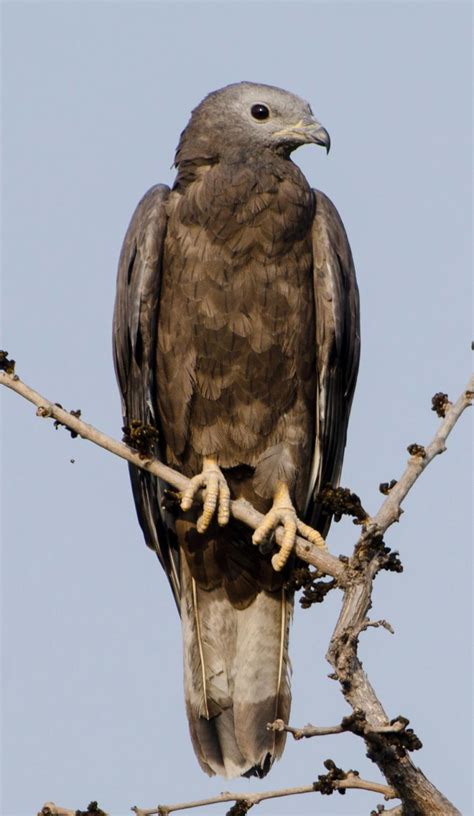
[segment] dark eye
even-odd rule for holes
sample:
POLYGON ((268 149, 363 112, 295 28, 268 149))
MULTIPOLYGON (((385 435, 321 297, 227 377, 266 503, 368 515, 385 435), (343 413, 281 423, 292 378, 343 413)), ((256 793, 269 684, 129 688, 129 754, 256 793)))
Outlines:
POLYGON ((267 106, 259 103, 260 104, 254 104, 251 109, 251 113, 254 118, 260 121, 264 120, 268 118, 270 114, 270 112, 267 106))

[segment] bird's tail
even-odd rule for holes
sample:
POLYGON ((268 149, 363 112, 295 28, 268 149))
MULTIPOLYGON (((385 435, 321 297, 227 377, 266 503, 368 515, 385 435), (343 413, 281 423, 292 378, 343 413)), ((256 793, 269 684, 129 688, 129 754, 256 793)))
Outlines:
POLYGON ((255 775, 263 777, 283 751, 286 733, 267 730, 267 724, 278 718, 288 722, 291 700, 288 649, 288 634, 294 599, 284 587, 282 578, 274 573, 269 563, 249 542, 247 530, 242 534, 232 521, 225 533, 215 530, 207 536, 194 534, 194 526, 188 527, 181 565, 181 611, 184 653, 184 681, 186 706, 192 740, 199 763, 206 773, 230 777, 255 775))

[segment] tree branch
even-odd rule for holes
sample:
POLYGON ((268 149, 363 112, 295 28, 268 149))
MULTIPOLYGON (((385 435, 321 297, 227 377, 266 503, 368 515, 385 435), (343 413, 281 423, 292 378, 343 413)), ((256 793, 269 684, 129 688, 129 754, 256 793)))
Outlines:
POLYGON ((280 719, 274 720, 274 722, 267 724, 267 729, 273 731, 286 732, 292 734, 295 740, 300 740, 304 738, 309 738, 317 736, 324 736, 344 733, 347 729, 340 725, 325 727, 318 727, 308 724, 306 726, 297 728, 286 724, 280 719))
MULTIPOLYGON (((266 800, 309 793, 318 792, 318 783, 313 783, 309 785, 249 794, 242 794, 226 792, 214 797, 197 801, 180 803, 169 805, 160 805, 152 809, 141 809, 137 807, 131 808, 137 816, 168 816, 171 812, 201 807, 209 805, 230 802, 237 804, 241 803, 248 809, 266 800)), ((380 794, 387 800, 395 798, 394 790, 388 786, 362 779, 356 774, 349 771, 344 779, 334 780, 331 784, 333 790, 363 789, 380 794)))
MULTIPOLYGON (((320 782, 315 782, 308 785, 248 794, 226 792, 209 798, 166 805, 159 805, 150 809, 143 809, 135 806, 130 809, 138 816, 165 816, 176 811, 193 809, 210 805, 232 802, 243 805, 245 809, 242 814, 263 801, 290 796, 319 792, 320 782)), ((393 789, 385 785, 362 779, 354 772, 348 771, 344 778, 331 780, 330 785, 332 790, 327 792, 348 790, 353 789, 366 790, 383 795, 387 801, 396 797, 393 789)), ((48 801, 37 816, 75 816, 77 811, 69 810, 48 801)))
MULTIPOLYGON (((16 375, 0 370, 0 383, 38 407, 37 416, 52 418, 76 433, 83 438, 124 459, 135 466, 151 473, 181 492, 185 490, 190 480, 183 475, 156 459, 148 459, 123 443, 113 439, 86 422, 55 404, 28 386, 16 375)), ((342 578, 345 568, 341 561, 327 551, 316 547, 307 540, 298 536, 296 540, 296 554, 304 561, 317 568, 322 572, 336 578, 342 578)), ((265 518, 250 503, 243 499, 231 501, 231 515, 255 530, 265 518)), ((276 532, 276 540, 280 544, 283 537, 283 530, 280 526, 276 532)))
POLYGON ((362 533, 349 566, 349 574, 345 585, 342 608, 330 644, 327 657, 341 686, 342 692, 360 722, 359 730, 367 745, 369 758, 376 763, 386 778, 394 787, 403 803, 403 814, 411 816, 460 816, 459 812, 411 761, 408 752, 422 746, 412 731, 405 730, 399 735, 383 734, 381 729, 391 724, 357 656, 358 637, 367 626, 367 614, 371 606, 371 597, 374 577, 385 564, 387 559, 381 535, 401 516, 401 503, 417 479, 434 457, 446 449, 446 440, 461 415, 474 397, 474 377, 471 377, 466 388, 454 405, 447 406, 446 414, 437 431, 433 440, 427 448, 419 448, 411 457, 401 478, 392 489, 375 517, 369 520, 362 533))
POLYGON ((43 806, 38 816, 75 816, 76 810, 67 809, 56 805, 52 802, 48 802, 43 806))
POLYGON ((432 441, 426 448, 416 445, 410 445, 408 449, 419 449, 409 459, 405 470, 402 476, 391 489, 375 517, 369 520, 361 537, 361 543, 368 539, 382 534, 395 522, 400 518, 402 512, 401 507, 402 502, 421 474, 436 456, 446 451, 446 440, 465 409, 470 406, 474 398, 474 374, 468 382, 455 404, 448 403, 449 407, 432 441))
POLYGON ((350 732, 360 735, 361 730, 367 734, 393 734, 400 733, 405 730, 408 722, 405 718, 398 718, 388 725, 382 726, 372 730, 365 722, 361 723, 358 716, 351 715, 342 719, 341 724, 335 726, 325 727, 318 727, 308 724, 304 727, 296 728, 289 725, 285 724, 283 720, 278 719, 271 723, 267 724, 267 729, 273 731, 286 732, 292 734, 295 740, 299 740, 303 738, 310 738, 318 736, 324 736, 350 732))

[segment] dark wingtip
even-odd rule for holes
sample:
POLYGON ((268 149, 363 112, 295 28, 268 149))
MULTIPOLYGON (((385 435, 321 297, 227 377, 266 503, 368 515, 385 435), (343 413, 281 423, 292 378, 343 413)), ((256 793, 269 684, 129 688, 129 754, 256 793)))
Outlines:
POLYGON ((241 775, 243 776, 241 777, 250 778, 254 777, 263 778, 267 775, 271 768, 273 763, 273 758, 271 754, 267 753, 263 762, 261 765, 256 765, 251 768, 241 775))

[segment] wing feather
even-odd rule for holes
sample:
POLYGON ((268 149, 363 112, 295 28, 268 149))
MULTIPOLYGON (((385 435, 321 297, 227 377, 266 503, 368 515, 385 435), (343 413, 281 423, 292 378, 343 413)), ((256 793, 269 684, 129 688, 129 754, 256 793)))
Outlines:
POLYGON ((352 255, 346 233, 338 212, 330 200, 320 191, 315 190, 316 206, 313 227, 313 269, 316 322, 317 397, 315 431, 315 446, 306 514, 309 523, 318 528, 325 536, 331 520, 323 513, 315 500, 319 490, 327 484, 337 485, 340 479, 350 411, 358 371, 360 352, 359 297, 352 255))
MULTIPOLYGON (((156 185, 149 190, 140 201, 133 215, 124 240, 119 261, 113 328, 114 359, 116 374, 122 397, 123 422, 128 425, 134 420, 151 425, 160 431, 156 399, 156 344, 163 249, 167 224, 166 204, 170 190, 166 185, 156 185)), ((138 518, 148 546, 156 551, 159 559, 168 576, 177 603, 179 604, 179 566, 177 545, 172 523, 167 519, 161 508, 161 495, 163 486, 156 477, 130 465, 130 474, 138 518)), ((160 441, 154 455, 161 456, 160 441)))

